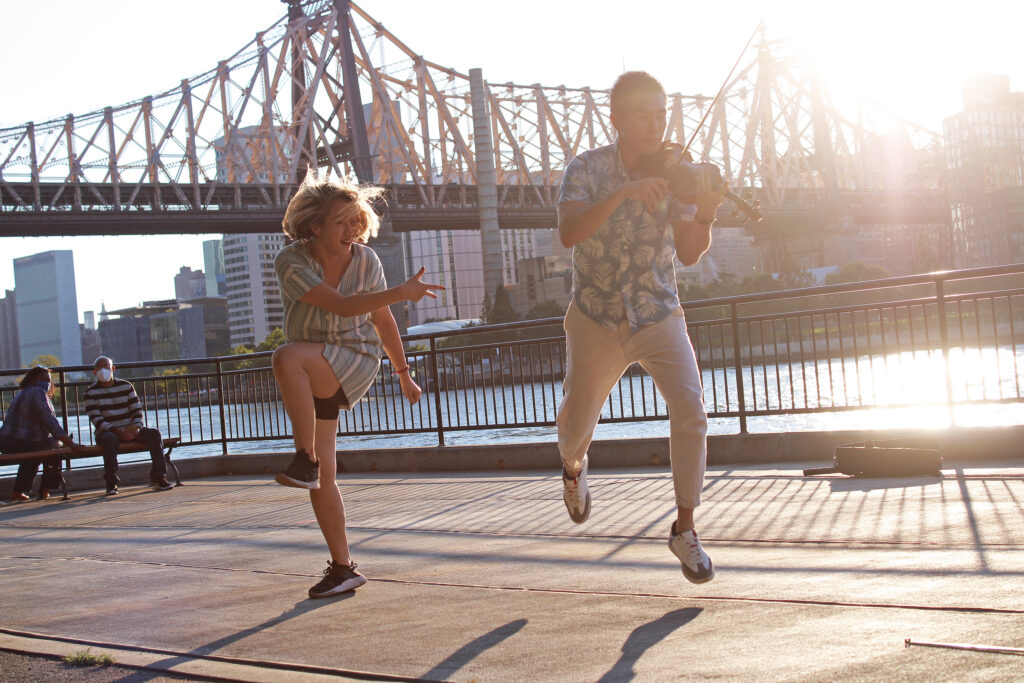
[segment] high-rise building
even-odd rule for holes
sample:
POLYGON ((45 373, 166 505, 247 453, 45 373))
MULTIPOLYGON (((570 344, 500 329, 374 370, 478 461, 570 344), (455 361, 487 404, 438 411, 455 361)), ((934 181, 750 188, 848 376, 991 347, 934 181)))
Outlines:
POLYGON ((192 271, 190 267, 182 266, 178 274, 174 276, 175 294, 175 298, 179 301, 184 301, 195 298, 199 298, 207 296, 206 283, 206 278, 203 271, 192 271))
POLYGON ((55 356, 63 366, 81 365, 82 361, 73 255, 72 250, 55 250, 14 259, 14 268, 17 318, 20 352, 20 365, 25 365, 41 355, 47 354, 55 356))
POLYGON ((226 299, 222 297, 201 297, 182 302, 174 300, 148 301, 139 306, 114 311, 99 324, 103 353, 118 362, 153 360, 170 360, 184 358, 201 358, 226 354, 229 349, 226 299))
MULTIPOLYGON (((437 292, 437 300, 426 296, 418 302, 410 304, 410 324, 417 325, 430 320, 468 319, 480 317, 485 293, 480 232, 472 231, 416 231, 405 234, 406 246, 407 272, 414 273, 421 267, 425 268, 424 280, 444 285, 447 289, 437 292)), ((538 257, 550 257, 550 251, 538 247, 538 240, 550 242, 549 236, 543 230, 502 230, 500 234, 503 257, 502 271, 505 285, 520 285, 520 263, 538 257)), ((400 284, 389 282, 389 286, 400 284)))
POLYGON ((206 282, 206 295, 210 297, 219 296, 225 296, 224 288, 225 284, 224 258, 221 238, 203 241, 204 267, 206 282))
POLYGON ((283 234, 236 234, 224 236, 223 247, 230 342, 232 346, 243 344, 251 347, 263 342, 274 329, 283 327, 284 321, 283 302, 274 267, 274 260, 285 244, 285 238, 283 234))
POLYGON ((964 110, 944 120, 944 132, 947 156, 949 196, 952 214, 954 259, 957 267, 983 266, 1024 261, 1024 92, 1010 92, 1009 78, 1003 75, 977 74, 968 78, 964 85, 964 110))
POLYGON ((14 291, 6 290, 5 298, 0 299, 0 369, 13 369, 21 367, 19 342, 16 309, 16 296, 14 291))
POLYGON ((83 364, 87 365, 93 362, 96 358, 102 354, 102 347, 100 334, 94 327, 90 327, 86 322, 79 326, 80 331, 81 349, 83 364))
POLYGON ((83 311, 83 322, 86 328, 90 330, 96 330, 95 316, 95 312, 90 310, 91 311, 83 311))
POLYGON ((153 360, 153 356, 149 316, 131 314, 134 309, 125 309, 121 311, 104 312, 98 327, 103 354, 113 359, 115 363, 121 363, 153 360))

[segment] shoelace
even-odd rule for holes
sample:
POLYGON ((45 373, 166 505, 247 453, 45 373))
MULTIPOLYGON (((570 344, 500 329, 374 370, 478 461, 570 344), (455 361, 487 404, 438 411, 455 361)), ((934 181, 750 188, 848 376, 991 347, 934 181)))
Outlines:
POLYGON ((345 565, 337 564, 330 560, 327 567, 323 572, 324 576, 329 576, 333 569, 338 568, 348 568, 354 572, 358 566, 356 562, 352 561, 350 565, 345 565))
POLYGON ((703 561, 705 556, 698 538, 695 533, 693 542, 686 541, 687 551, 687 563, 698 567, 703 561))

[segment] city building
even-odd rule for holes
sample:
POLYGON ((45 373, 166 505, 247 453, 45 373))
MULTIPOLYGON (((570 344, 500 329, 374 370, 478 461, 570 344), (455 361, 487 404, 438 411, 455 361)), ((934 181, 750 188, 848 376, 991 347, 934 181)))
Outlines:
POLYGON ((251 347, 263 342, 274 329, 283 327, 284 321, 283 303, 274 268, 274 260, 285 244, 285 234, 240 234, 224 235, 223 242, 225 285, 231 346, 245 345, 251 347))
POLYGON ((0 299, 0 369, 12 369, 21 367, 20 356, 20 347, 18 333, 16 309, 16 296, 14 290, 6 290, 5 298, 0 299))
POLYGON ((18 336, 20 353, 19 366, 24 366, 43 354, 55 356, 62 366, 80 365, 82 361, 73 255, 72 250, 54 250, 14 259, 14 269, 18 336))
POLYGON ((1024 262, 1024 92, 1010 92, 1010 80, 1006 75, 976 74, 965 80, 963 91, 964 110, 944 120, 944 133, 947 157, 949 199, 952 213, 954 261, 958 268, 1024 262))
MULTIPOLYGON (((103 354, 113 358, 116 363, 122 363, 153 360, 149 320, 149 316, 135 316, 128 313, 121 315, 122 311, 104 312, 98 326, 103 354)), ((133 309, 124 309, 129 312, 133 309)))
POLYGON ((271 134, 271 129, 261 126, 247 126, 234 130, 231 139, 218 138, 214 141, 215 161, 217 172, 216 178, 218 183, 272 183, 276 172, 278 182, 287 183, 292 138, 285 128, 277 128, 275 134, 271 134))
POLYGON ((120 362, 200 358, 226 354, 230 348, 227 321, 227 300, 223 297, 202 297, 180 302, 175 299, 145 302, 141 305, 109 312, 108 317, 98 325, 103 353, 120 362))
POLYGON ((190 267, 182 266, 178 274, 174 276, 175 298, 179 301, 184 301, 195 298, 207 297, 206 278, 203 271, 192 271, 190 267))
POLYGON ((713 231, 711 246, 696 265, 687 267, 676 261, 676 268, 679 278, 690 280, 702 285, 707 285, 716 280, 730 276, 739 282, 745 277, 754 275, 764 270, 763 250, 755 244, 755 239, 745 227, 716 226, 713 231))
POLYGON ((198 298, 179 303, 178 316, 178 323, 181 334, 180 349, 183 358, 198 358, 225 355, 230 351, 227 298, 221 296, 198 298))
POLYGON ((204 267, 206 282, 206 296, 225 296, 225 278, 222 240, 218 238, 203 241, 204 267))
POLYGON ((82 364, 87 366, 98 356, 102 354, 102 345, 99 338, 99 332, 96 328, 95 315, 91 310, 87 310, 82 314, 84 322, 77 327, 82 340, 82 364))
MULTIPOLYGON (((410 305, 410 325, 417 325, 434 320, 475 319, 480 317, 485 293, 481 238, 478 231, 431 231, 404 232, 407 272, 414 273, 421 267, 425 268, 424 280, 444 285, 447 289, 437 292, 437 299, 426 297, 410 305)), ((522 282, 521 263, 539 257, 544 258, 553 254, 551 245, 557 242, 551 230, 502 230, 500 234, 503 257, 502 270, 505 285, 514 287, 522 282)), ((529 267, 535 280, 544 267, 533 263, 529 267)))

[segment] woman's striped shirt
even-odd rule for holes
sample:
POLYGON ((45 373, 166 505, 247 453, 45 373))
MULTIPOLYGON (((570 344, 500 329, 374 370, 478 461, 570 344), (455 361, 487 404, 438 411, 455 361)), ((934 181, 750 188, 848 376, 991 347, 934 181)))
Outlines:
MULTIPOLYGON (((323 281, 323 268, 311 255, 304 242, 296 242, 284 248, 275 259, 275 268, 283 295, 285 311, 285 335, 290 342, 325 343, 323 355, 330 364, 349 402, 348 408, 362 397, 372 383, 378 371, 382 352, 382 344, 367 314, 343 317, 298 299, 323 281)), ((337 289, 343 296, 382 291, 387 287, 382 267, 376 252, 364 245, 353 243, 352 259, 342 277, 337 289)))

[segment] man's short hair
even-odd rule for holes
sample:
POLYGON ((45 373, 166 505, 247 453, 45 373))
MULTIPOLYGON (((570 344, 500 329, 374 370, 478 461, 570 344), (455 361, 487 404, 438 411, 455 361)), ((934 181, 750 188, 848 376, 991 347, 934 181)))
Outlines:
POLYGON ((101 355, 95 359, 94 364, 94 370, 99 368, 103 361, 109 361, 111 366, 113 366, 113 361, 109 357, 101 355))
POLYGON ((612 113, 619 113, 627 97, 636 93, 647 92, 665 95, 665 91, 660 82, 648 73, 643 71, 630 71, 619 76, 612 88, 610 96, 610 102, 612 113))

